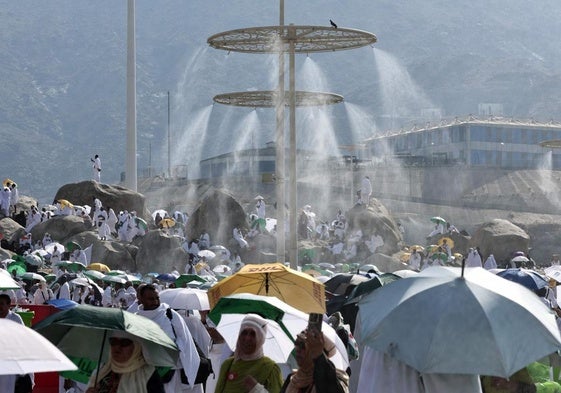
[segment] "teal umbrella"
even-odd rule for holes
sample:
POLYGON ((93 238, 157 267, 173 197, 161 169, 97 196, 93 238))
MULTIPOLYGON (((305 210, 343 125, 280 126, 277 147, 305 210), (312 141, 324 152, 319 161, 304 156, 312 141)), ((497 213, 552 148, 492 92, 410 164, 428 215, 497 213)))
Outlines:
POLYGON ((176 345, 162 329, 154 322, 146 318, 118 308, 110 308, 79 305, 75 307, 61 311, 46 318, 32 328, 45 337, 61 350, 65 355, 77 359, 86 359, 90 361, 83 361, 91 372, 93 368, 91 363, 100 364, 107 360, 109 352, 108 339, 113 331, 123 331, 131 335, 140 342, 143 347, 143 353, 147 363, 156 366, 174 367, 179 354, 176 345))
POLYGON ((439 216, 433 216, 435 217, 431 217, 430 220, 431 221, 435 223, 440 223, 445 224, 446 222, 447 221, 443 218, 439 216))
POLYGON ((208 281, 206 280, 200 276, 195 274, 181 274, 175 281, 176 288, 177 287, 183 287, 184 284, 188 284, 188 283, 196 281, 196 282, 205 283, 208 281))
POLYGON ((138 227, 142 228, 146 231, 148 230, 148 226, 147 222, 143 219, 139 217, 135 217, 135 220, 138 226, 138 227))
POLYGON ((61 261, 57 263, 54 265, 60 268, 63 267, 67 270, 71 272, 75 273, 86 270, 87 268, 84 264, 80 262, 65 261, 61 261))
POLYGON ((78 249, 79 250, 81 250, 82 249, 80 245, 77 242, 73 241, 68 241, 65 246, 68 251, 71 252, 72 252, 78 249))

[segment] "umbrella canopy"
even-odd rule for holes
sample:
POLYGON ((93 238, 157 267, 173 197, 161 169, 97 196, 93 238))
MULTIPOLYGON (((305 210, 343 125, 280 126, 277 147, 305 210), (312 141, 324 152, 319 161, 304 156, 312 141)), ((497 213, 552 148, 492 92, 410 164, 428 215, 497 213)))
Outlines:
POLYGON ((445 224, 446 222, 447 221, 443 218, 439 216, 433 216, 435 217, 431 217, 430 220, 431 221, 435 223, 440 223, 445 224))
POLYGON ((38 255, 33 254, 29 254, 25 256, 25 261, 30 265, 40 267, 43 263, 43 259, 38 255))
POLYGON ((323 284, 314 278, 304 273, 291 269, 280 263, 246 265, 235 274, 222 280, 211 288, 208 291, 211 308, 216 304, 221 297, 236 293, 248 293, 269 296, 274 296, 296 308, 304 312, 325 313, 325 289, 323 284))
POLYGON ((44 282, 46 282, 46 279, 41 274, 30 272, 26 272, 19 276, 22 280, 36 280, 44 282))
POLYGON ((77 286, 82 286, 87 287, 91 285, 91 281, 89 278, 85 277, 78 277, 69 281, 69 284, 77 286))
POLYGON ((61 208, 65 208, 67 207, 72 208, 75 206, 72 203, 65 199, 59 199, 57 202, 59 203, 61 208))
POLYGON ((169 213, 165 210, 161 209, 156 209, 151 215, 151 216, 154 221, 156 217, 159 212, 161 218, 163 218, 169 213))
POLYGON ((131 274, 120 274, 116 276, 124 279, 127 281, 129 281, 134 284, 135 283, 141 283, 142 281, 140 278, 131 274))
POLYGON ((505 269, 496 273, 496 275, 503 278, 516 283, 520 284, 533 291, 543 288, 548 286, 548 282, 545 277, 536 272, 532 270, 519 268, 508 268, 510 269, 505 269))
POLYGON ((553 315, 537 296, 522 286, 500 278, 482 268, 468 268, 462 275, 462 268, 440 267, 426 269, 414 277, 402 279, 374 291, 359 302, 360 336, 363 343, 375 349, 382 351, 424 373, 442 373, 492 375, 507 378, 528 364, 552 353, 561 348, 561 338, 553 315))
POLYGON ((554 265, 552 266, 544 269, 544 271, 547 276, 548 277, 553 279, 558 282, 561 282, 561 266, 559 265, 554 265))
POLYGON ((176 221, 170 218, 165 218, 160 221, 159 225, 164 228, 170 228, 176 225, 176 221))
POLYGON ((145 230, 145 231, 148 230, 148 226, 147 222, 143 219, 139 217, 135 217, 135 221, 138 226, 139 227, 145 230))
MULTIPOLYGON (((240 293, 221 298, 209 314, 209 318, 215 323, 218 331, 224 338, 230 348, 234 351, 242 320, 249 313, 257 314, 268 320, 267 329, 267 335, 264 346, 264 354, 279 363, 285 363, 293 350, 295 337, 308 326, 308 314, 301 311, 283 302, 275 297, 240 293)), ((349 364, 346 349, 334 329, 323 321, 321 331, 336 344, 337 352, 330 360, 340 369, 346 369, 349 364)))
POLYGON ((27 271, 26 267, 17 262, 13 262, 15 263, 10 263, 7 268, 7 270, 10 274, 14 274, 14 271, 16 275, 19 276, 23 274, 27 271))
POLYGON ((5 187, 11 185, 13 182, 15 185, 15 182, 9 178, 5 178, 2 183, 3 187, 5 187))
POLYGON ((183 287, 183 285, 192 282, 206 283, 208 281, 206 280, 200 276, 195 274, 181 274, 175 281, 175 285, 178 287, 183 287))
POLYGON ((20 285, 15 281, 8 272, 0 268, 0 290, 15 289, 19 289, 20 285))
POLYGON ((134 336, 141 342, 147 363, 158 366, 174 366, 178 356, 177 346, 157 324, 147 318, 116 308, 97 307, 85 305, 79 305, 72 308, 61 311, 46 318, 34 326, 34 329, 54 344, 64 353, 68 356, 90 359, 97 362, 106 360, 109 352, 108 338, 110 331, 124 331, 134 336))
POLYGON ((60 243, 56 242, 52 242, 44 246, 44 250, 51 254, 54 252, 54 247, 56 246, 58 251, 62 253, 65 249, 65 246, 60 243))
POLYGON ((66 261, 60 261, 54 265, 60 268, 64 267, 67 270, 75 273, 89 269, 84 264, 80 262, 76 262, 68 261, 64 260, 66 261))
POLYGON ((112 270, 107 265, 100 263, 91 263, 88 267, 89 270, 93 270, 105 273, 106 273, 112 270))
POLYGON ((124 284, 128 281, 126 279, 120 276, 105 275, 102 279, 102 281, 110 283, 117 283, 124 284))
POLYGON ((522 255, 518 255, 511 259, 512 262, 529 262, 529 260, 526 256, 522 255))
POLYGON ((163 273, 165 274, 159 274, 156 278, 159 280, 167 282, 175 282, 177 278, 175 275, 167 273, 163 273))
MULTIPOLYGON (((91 279, 96 280, 100 280, 106 275, 100 271, 94 270, 87 270, 83 272, 83 274, 91 279)), ((91 265, 87 267, 90 268, 91 265)))
POLYGON ((40 334, 29 328, 13 321, 4 318, 0 318, 0 355, 0 375, 24 374, 34 372, 42 372, 72 370, 77 368, 72 361, 67 358, 60 350, 40 334))
POLYGON ((418 252, 422 252, 426 249, 423 246, 419 245, 413 245, 408 248, 412 251, 415 250, 417 250, 418 252))
POLYGON ((111 271, 105 273, 108 275, 115 276, 119 275, 123 275, 128 274, 124 271, 120 270, 109 270, 111 271))
POLYGON ((192 288, 174 288, 172 289, 167 289, 160 292, 159 295, 161 302, 167 304, 174 309, 197 310, 209 310, 210 306, 207 292, 203 290, 192 288))
POLYGON ((441 246, 444 244, 444 240, 446 240, 446 244, 452 249, 454 248, 454 241, 449 237, 441 237, 437 242, 438 245, 441 246))
POLYGON ((197 254, 200 258, 204 257, 210 260, 211 259, 212 259, 217 256, 216 255, 213 251, 206 249, 204 250, 200 250, 197 254))
POLYGON ((333 294, 342 295, 351 290, 355 287, 362 282, 368 281, 370 279, 364 275, 344 273, 346 274, 339 274, 335 275, 325 282, 325 290, 333 294))
POLYGON ((79 250, 81 250, 82 249, 80 245, 76 242, 72 241, 68 241, 65 246, 68 251, 71 252, 72 252, 78 249, 79 250))

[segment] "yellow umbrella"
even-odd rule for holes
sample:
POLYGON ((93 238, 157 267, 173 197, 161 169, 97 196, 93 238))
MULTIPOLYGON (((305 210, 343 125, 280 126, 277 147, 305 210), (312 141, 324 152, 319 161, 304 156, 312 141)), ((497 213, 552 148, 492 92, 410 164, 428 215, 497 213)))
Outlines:
POLYGON ((413 245, 408 248, 412 251, 415 250, 417 250, 418 252, 422 252, 426 249, 423 246, 419 245, 413 245))
POLYGON ((457 261, 461 262, 463 258, 463 255, 460 253, 454 253, 453 255, 456 261, 457 261))
POLYGON ((106 265, 101 263, 93 263, 89 265, 88 264, 88 269, 90 270, 94 270, 106 273, 112 270, 106 265))
POLYGON ((402 254, 399 259, 400 259, 401 262, 407 263, 409 260, 411 253, 407 252, 406 252, 402 254))
POLYGON ((2 183, 3 185, 3 187, 5 187, 12 184, 12 183, 14 184, 16 183, 12 180, 8 178, 4 179, 2 183))
POLYGON ((289 268, 281 263, 273 263, 269 264, 247 264, 237 273, 220 281, 208 290, 211 310, 221 297, 237 293, 246 293, 276 297, 288 304, 306 313, 326 313, 325 296, 325 287, 321 282, 309 275, 289 268))
POLYGON ((454 248, 454 241, 449 237, 443 237, 439 239, 437 243, 440 247, 441 246, 444 244, 444 240, 446 240, 446 242, 449 246, 451 250, 452 249, 454 248))
POLYGON ((72 203, 65 199, 59 199, 58 202, 60 204, 61 208, 69 207, 70 208, 74 208, 74 205, 72 203))
POLYGON ((173 219, 169 218, 165 218, 161 220, 159 224, 162 228, 169 228, 174 226, 176 222, 173 219))

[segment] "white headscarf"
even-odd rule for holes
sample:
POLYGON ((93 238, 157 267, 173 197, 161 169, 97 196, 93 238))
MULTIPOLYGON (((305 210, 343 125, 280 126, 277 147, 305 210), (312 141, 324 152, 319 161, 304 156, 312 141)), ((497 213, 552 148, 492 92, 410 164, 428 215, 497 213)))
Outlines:
POLYGON ((245 318, 242 321, 240 328, 240 333, 245 329, 249 328, 256 332, 256 339, 257 343, 255 351, 253 354, 245 354, 241 353, 239 344, 240 336, 238 336, 238 340, 234 354, 235 360, 241 359, 242 360, 255 360, 264 357, 263 348, 267 334, 267 321, 263 318, 256 314, 247 314, 245 318))

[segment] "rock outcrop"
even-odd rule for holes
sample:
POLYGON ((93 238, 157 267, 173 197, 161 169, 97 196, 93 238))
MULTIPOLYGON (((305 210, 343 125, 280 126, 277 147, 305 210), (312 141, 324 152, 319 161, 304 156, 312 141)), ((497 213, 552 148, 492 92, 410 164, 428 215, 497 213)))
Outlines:
POLYGON ((93 198, 96 197, 100 200, 105 208, 112 207, 116 214, 120 211, 136 211, 138 216, 146 220, 151 218, 145 204, 145 197, 141 194, 121 186, 99 183, 90 180, 77 183, 66 184, 58 190, 54 199, 56 201, 63 199, 67 200, 73 204, 82 206, 85 205, 93 206, 93 198))
POLYGON ((513 253, 517 251, 528 252, 530 237, 523 229, 504 219, 495 219, 481 225, 476 231, 471 240, 471 247, 479 246, 481 251, 485 257, 492 253, 499 264, 511 259, 513 253))

